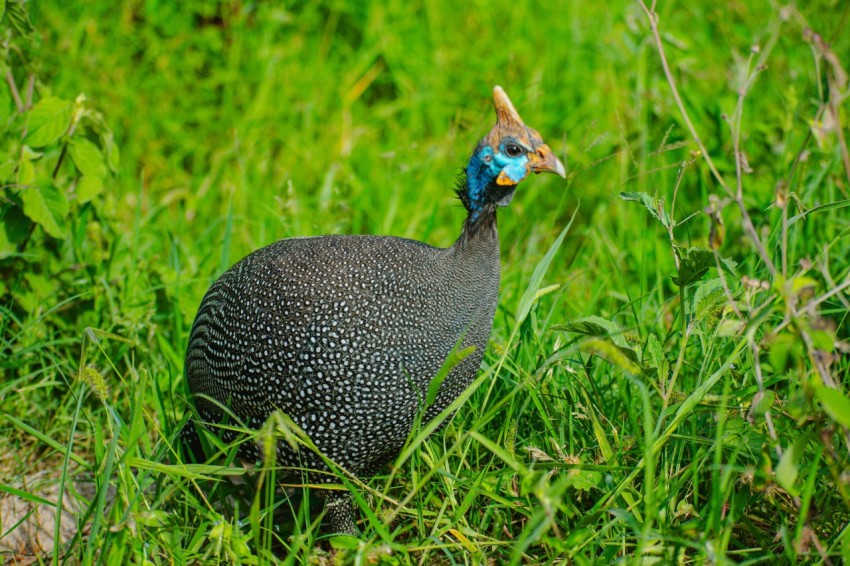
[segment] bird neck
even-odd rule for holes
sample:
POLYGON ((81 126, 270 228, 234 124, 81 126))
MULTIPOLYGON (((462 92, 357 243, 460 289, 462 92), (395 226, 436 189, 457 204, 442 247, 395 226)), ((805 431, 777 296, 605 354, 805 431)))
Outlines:
POLYGON ((517 184, 498 184, 497 179, 501 169, 493 167, 494 160, 485 161, 481 156, 485 152, 478 147, 473 153, 467 166, 458 177, 455 191, 468 213, 465 229, 471 232, 490 226, 495 230, 496 214, 496 208, 507 206, 512 200, 517 184))
POLYGON ((479 157, 479 153, 476 149, 466 168, 458 177, 455 191, 468 213, 460 236, 455 246, 462 247, 473 242, 477 242, 494 240, 498 242, 496 215, 497 203, 485 198, 489 185, 494 184, 492 175, 488 175, 483 163, 479 157))
POLYGON ((496 176, 489 164, 483 160, 481 146, 472 153, 472 155, 458 183, 457 192, 470 216, 474 221, 481 214, 488 201, 487 196, 488 190, 495 180, 496 176))
POLYGON ((470 210, 468 215, 464 223, 461 235, 457 243, 462 246, 474 243, 498 241, 496 205, 492 203, 488 203, 475 210, 470 210))
MULTIPOLYGON (((453 258, 452 269, 454 276, 467 288, 480 293, 480 297, 491 296, 495 297, 498 293, 500 274, 499 241, 496 217, 496 205, 488 204, 483 207, 477 215, 470 214, 465 221, 460 235, 450 250, 449 256, 453 258)), ((492 322, 492 312, 488 315, 492 322)))

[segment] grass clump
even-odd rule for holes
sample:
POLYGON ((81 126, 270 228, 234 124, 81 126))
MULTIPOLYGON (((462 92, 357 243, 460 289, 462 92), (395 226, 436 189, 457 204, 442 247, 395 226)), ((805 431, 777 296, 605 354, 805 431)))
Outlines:
MULTIPOLYGON (((487 563, 840 563, 850 561, 850 390, 848 362, 850 160, 847 139, 850 7, 827 0, 783 7, 766 1, 717 4, 570 1, 549 5, 488 1, 454 5, 414 2, 304 3, 179 2, 67 3, 47 0, 29 5, 8 1, 3 19, 0 156, 0 548, 6 559, 79 563, 487 563), (500 307, 483 369, 446 428, 430 438, 424 424, 394 467, 358 486, 364 536, 358 540, 322 535, 316 493, 299 484, 281 490, 273 465, 247 470, 235 460, 235 447, 213 443, 220 456, 209 464, 184 464, 175 455, 175 436, 187 407, 181 369, 188 331, 201 296, 213 279, 246 253, 280 238, 328 233, 383 233, 449 246, 459 231, 463 210, 452 197, 452 182, 474 142, 492 121, 487 94, 500 83, 568 165, 568 183, 534 178, 500 216, 503 274, 500 307), (24 530, 37 509, 56 509, 38 535, 24 530)), ((281 418, 260 433, 308 444, 281 418)))

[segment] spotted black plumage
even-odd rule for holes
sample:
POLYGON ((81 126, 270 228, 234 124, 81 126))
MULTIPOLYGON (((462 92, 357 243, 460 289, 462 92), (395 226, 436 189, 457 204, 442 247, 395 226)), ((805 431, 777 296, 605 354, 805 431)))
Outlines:
MULTIPOLYGON (((184 371, 200 417, 211 424, 222 421, 222 404, 249 427, 259 428, 276 409, 284 412, 309 435, 319 451, 355 476, 371 476, 399 454, 417 415, 423 409, 430 382, 454 348, 473 346, 475 351, 453 368, 442 382, 435 400, 422 414, 425 423, 447 407, 472 382, 484 354, 497 304, 500 271, 496 208, 508 204, 518 183, 530 172, 550 171, 563 175, 563 167, 535 131, 525 126, 501 88, 493 89, 499 121, 473 152, 460 191, 469 214, 459 238, 450 248, 438 248, 408 239, 379 236, 328 236, 282 240, 254 252, 233 266, 214 283, 202 301, 189 340, 184 371)), ((279 442, 276 459, 283 467, 328 470, 318 454, 279 442)), ((337 492, 326 503, 332 529, 341 532, 356 532, 350 500, 337 492)), ((242 458, 255 459, 261 455, 255 446, 243 443, 242 458)), ((332 476, 314 474, 310 481, 338 481, 332 476)), ((221 429, 226 441, 234 438, 221 429)))

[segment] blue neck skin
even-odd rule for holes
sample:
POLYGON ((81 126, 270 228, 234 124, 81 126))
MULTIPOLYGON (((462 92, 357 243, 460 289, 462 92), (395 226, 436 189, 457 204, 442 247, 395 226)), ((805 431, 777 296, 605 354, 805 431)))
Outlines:
POLYGON ((517 185, 527 174, 526 165, 529 159, 524 155, 513 158, 508 157, 501 153, 497 153, 488 145, 484 145, 473 153, 466 168, 466 180, 470 219, 475 222, 486 204, 499 204, 492 196, 508 186, 496 187, 496 179, 502 171, 517 185))

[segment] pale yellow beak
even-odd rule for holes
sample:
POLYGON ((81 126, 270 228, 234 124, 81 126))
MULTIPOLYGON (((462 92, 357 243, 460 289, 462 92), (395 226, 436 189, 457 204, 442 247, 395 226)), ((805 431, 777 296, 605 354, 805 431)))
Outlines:
POLYGON ((554 173, 566 179, 566 172, 563 163, 557 158, 548 145, 544 144, 537 148, 536 154, 529 154, 530 164, 530 170, 536 173, 547 172, 554 173))

